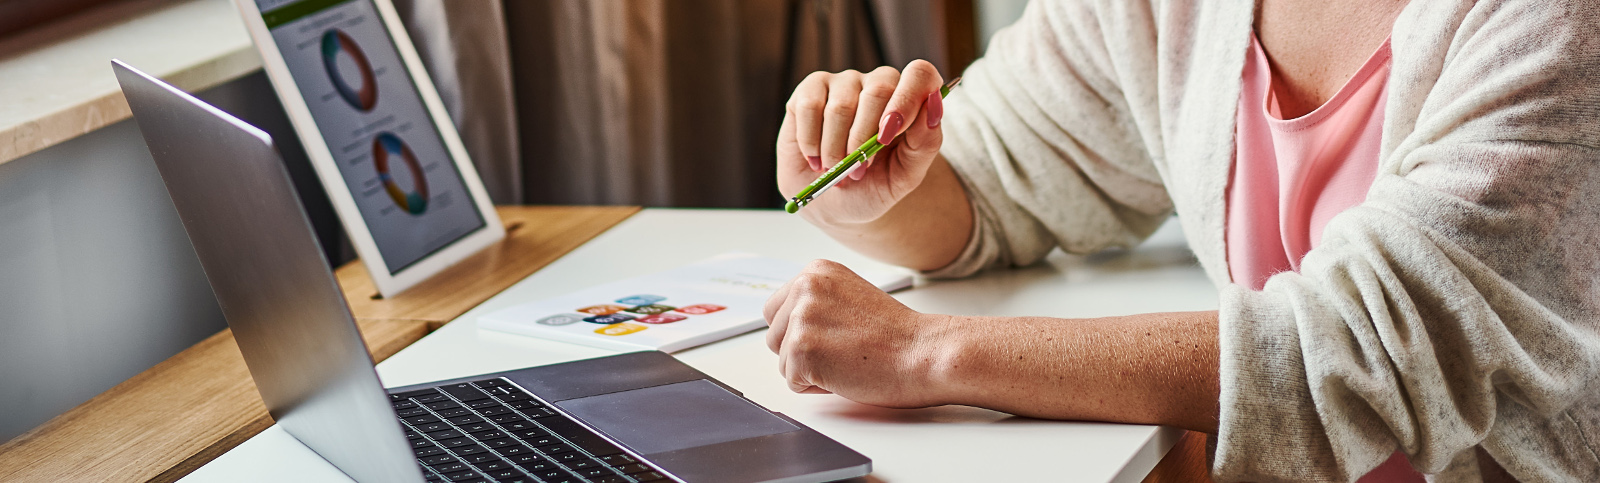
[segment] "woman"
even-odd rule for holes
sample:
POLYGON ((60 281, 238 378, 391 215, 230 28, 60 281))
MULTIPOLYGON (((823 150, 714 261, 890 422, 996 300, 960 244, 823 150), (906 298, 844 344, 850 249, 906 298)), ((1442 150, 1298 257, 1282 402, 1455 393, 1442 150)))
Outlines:
POLYGON ((1448 481, 1472 481, 1506 474, 1525 481, 1600 481, 1600 385, 1600 276, 1600 18, 1595 2, 1534 0, 1450 2, 1264 0, 1258 5, 1243 1, 1145 2, 1033 1, 1023 19, 998 35, 948 100, 933 94, 944 79, 925 62, 867 73, 814 74, 795 91, 778 140, 779 188, 792 194, 876 131, 893 142, 864 168, 799 213, 854 250, 936 276, 965 276, 983 268, 1032 264, 1057 246, 1075 254, 1135 244, 1176 212, 1197 257, 1223 293, 1219 310, 1087 320, 963 317, 916 313, 835 264, 816 262, 768 301, 769 341, 792 388, 896 408, 965 403, 1032 417, 1165 424, 1216 434, 1212 475, 1221 480, 1354 480, 1389 459, 1448 481))

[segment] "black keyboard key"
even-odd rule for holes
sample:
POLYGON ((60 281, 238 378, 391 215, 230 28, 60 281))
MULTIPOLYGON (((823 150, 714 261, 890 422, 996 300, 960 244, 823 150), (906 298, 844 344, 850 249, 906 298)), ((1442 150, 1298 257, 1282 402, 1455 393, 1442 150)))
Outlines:
POLYGON ((458 461, 454 457, 447 454, 440 454, 418 459, 420 463, 427 465, 435 465, 447 463, 454 461, 458 461))
POLYGON ((416 397, 413 397, 412 400, 420 404, 425 404, 448 400, 448 397, 444 394, 435 392, 435 393, 428 395, 416 397))
POLYGON ((477 422, 479 423, 466 424, 457 426, 457 428, 465 432, 472 433, 498 429, 495 426, 487 422, 477 422))
POLYGON ((537 450, 546 455, 554 455, 573 451, 573 448, 564 444, 556 444, 552 445, 540 447, 537 450))
POLYGON ((434 446, 432 442, 425 439, 418 440, 414 440, 410 442, 414 450, 416 450, 434 446))
POLYGON ((472 437, 480 441, 503 438, 507 435, 500 431, 492 430, 474 433, 470 433, 472 437))
POLYGON ((498 470, 488 471, 485 472, 489 477, 497 480, 501 480, 524 476, 524 475, 520 470, 512 468, 506 468, 498 470))
POLYGON ((435 473, 428 471, 424 471, 425 481, 432 483, 445 481, 445 478, 435 473))
POLYGON ((439 410, 436 413, 439 417, 450 418, 473 414, 473 412, 466 408, 457 406, 457 407, 439 410))
POLYGON ((404 428, 403 431, 408 440, 414 440, 418 439, 422 437, 422 435, 409 428, 404 428))
POLYGON ((573 451, 568 451, 555 454, 549 456, 550 458, 563 464, 584 460, 589 458, 588 457, 580 453, 573 451))
POLYGON ((453 473, 471 469, 465 464, 459 461, 454 460, 435 465, 431 465, 432 469, 443 474, 453 473))
POLYGON ((453 401, 446 400, 444 401, 439 401, 426 404, 428 408, 438 411, 457 408, 462 408, 460 404, 453 401))
POLYGON ((617 474, 608 467, 593 467, 589 468, 572 470, 580 476, 586 478, 599 478, 609 476, 614 476, 617 474))
POLYGON ((420 397, 432 394, 437 394, 438 391, 432 388, 425 388, 425 389, 389 394, 391 401, 403 401, 415 397, 420 397))
POLYGON ((501 448, 514 445, 520 445, 521 443, 513 438, 503 437, 504 438, 482 441, 480 443, 492 449, 501 448))
POLYGON ((629 479, 619 476, 612 475, 599 478, 590 479, 590 483, 632 483, 629 479))
POLYGON ((530 421, 524 420, 517 421, 501 423, 501 427, 509 431, 540 430, 544 429, 542 427, 537 425, 530 421))
POLYGON ((473 401, 489 398, 489 396, 481 390, 469 383, 448 384, 439 388, 462 402, 473 401))
POLYGON ((469 415, 447 419, 449 422, 457 426, 481 422, 484 420, 476 415, 469 415))
POLYGON ((480 463, 475 465, 480 471, 490 471, 510 468, 512 464, 504 460, 496 458, 496 459, 480 463))
POLYGON ((472 439, 463 436, 457 438, 439 441, 438 444, 446 448, 453 448, 475 443, 472 439))
POLYGON ((547 460, 540 459, 542 460, 519 464, 518 466, 531 473, 535 473, 536 474, 540 472, 559 470, 560 468, 557 463, 547 460))
POLYGON ((434 432, 443 430, 452 429, 449 424, 441 421, 435 422, 425 424, 421 424, 413 426, 415 430, 423 433, 434 432))
POLYGON ((541 403, 531 400, 525 400, 521 401, 514 401, 505 404, 514 409, 521 410, 533 408, 545 407, 541 403))
MULTIPOLYGON (((596 460, 578 455, 580 456, 569 461, 562 462, 562 465, 571 470, 577 471, 575 470, 606 466, 596 460)), ((566 453, 569 454, 577 454, 575 453, 566 453)))
POLYGON ((539 422, 552 432, 559 435, 593 455, 600 456, 621 453, 620 449, 588 429, 571 420, 564 418, 549 418, 539 422))
POLYGON ((470 408, 477 409, 496 407, 504 407, 504 405, 497 401, 490 399, 467 402, 466 406, 470 408))
POLYGON ((460 482, 479 477, 477 472, 470 470, 466 470, 457 472, 444 474, 443 476, 453 482, 460 482))
POLYGON ((665 476, 657 472, 652 471, 652 472, 641 473, 629 475, 633 479, 638 482, 643 483, 661 480, 665 479, 665 476))
POLYGON ((524 442, 535 447, 540 447, 559 444, 563 444, 562 440, 552 435, 545 434, 541 436, 529 438, 523 438, 524 442))
POLYGON ((401 418, 406 418, 426 415, 430 414, 426 408, 414 407, 409 409, 400 409, 396 411, 397 416, 401 418))
POLYGON ((536 407, 538 408, 533 408, 521 410, 521 413, 530 418, 537 419, 555 416, 557 413, 548 408, 542 407, 536 407))
POLYGON ((529 452, 521 454, 506 457, 507 460, 514 464, 519 465, 530 464, 547 461, 545 457, 532 452, 529 452))
POLYGON ((529 446, 519 444, 517 445, 513 445, 495 449, 495 451, 501 455, 509 457, 515 455, 532 453, 532 450, 529 446))
POLYGON ((532 472, 533 476, 545 481, 548 482, 560 481, 573 479, 572 475, 561 469, 549 469, 535 472, 532 472))
POLYGON ((432 456, 444 453, 444 449, 430 444, 429 446, 421 448, 414 448, 414 455, 420 458, 432 456))
POLYGON ((441 421, 439 419, 430 415, 426 415, 422 416, 417 416, 403 419, 404 422, 413 426, 441 421))
POLYGON ((513 409, 503 406, 495 406, 477 409, 477 413, 483 416, 494 416, 513 412, 513 409))
POLYGON ((616 466, 615 469, 621 473, 628 474, 640 473, 650 471, 654 471, 653 469, 645 465, 637 463, 631 463, 624 465, 616 466))
POLYGON ((448 440, 463 437, 462 433, 453 429, 433 432, 427 434, 431 439, 438 440, 448 440))
POLYGON ((462 457, 466 457, 470 455, 480 454, 488 452, 488 449, 476 444, 468 445, 450 448, 450 451, 456 455, 462 457))
POLYGON ((540 428, 531 428, 533 429, 510 430, 510 433, 515 437, 526 440, 526 439, 546 437, 551 435, 549 433, 540 428))
POLYGON ((481 388, 485 388, 501 386, 508 386, 509 384, 505 380, 496 378, 497 379, 491 379, 476 381, 474 381, 474 384, 481 388))
POLYGON ((517 414, 507 414, 495 415, 488 418, 495 423, 512 423, 522 421, 526 421, 527 419, 517 414))
POLYGON ((471 464, 480 464, 495 461, 501 461, 500 457, 491 452, 484 452, 465 456, 461 458, 461 459, 471 464))
POLYGON ((637 460, 624 453, 620 453, 614 455, 598 456, 601 461, 613 466, 620 466, 637 462, 637 460))
POLYGON ((391 403, 392 407, 397 410, 417 408, 417 404, 408 400, 391 403))
POLYGON ((529 400, 533 399, 531 395, 526 394, 519 391, 508 394, 501 395, 497 397, 500 401, 506 402, 529 400))

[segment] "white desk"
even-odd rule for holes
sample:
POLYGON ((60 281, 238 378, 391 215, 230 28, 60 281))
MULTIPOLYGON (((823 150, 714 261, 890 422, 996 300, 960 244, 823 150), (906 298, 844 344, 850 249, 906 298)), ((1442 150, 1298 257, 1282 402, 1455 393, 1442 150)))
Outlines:
MULTIPOLYGON (((741 391, 760 405, 793 417, 873 459, 873 479, 888 482, 1038 480, 1042 471, 1051 480, 1138 482, 1181 436, 1180 430, 1148 426, 1035 420, 969 407, 892 410, 857 404, 836 396, 791 394, 779 375, 760 331, 678 353, 679 359, 741 391)), ((605 355, 610 351, 478 329, 478 315, 521 302, 551 297, 583 287, 673 267, 729 251, 743 251, 799 261, 825 257, 853 267, 883 267, 838 245, 797 217, 774 211, 687 210, 649 209, 638 214, 380 364, 376 367, 386 386, 397 386, 605 355)), ((1044 264, 956 281, 918 281, 918 286, 895 297, 919 311, 977 315, 1107 316, 1156 311, 1208 310, 1217 308, 1217 292, 1192 258, 1175 223, 1168 223, 1149 242, 1128 253, 1078 257, 1055 253, 1044 264)), ((184 478, 183 482, 350 481, 276 425, 184 478)))

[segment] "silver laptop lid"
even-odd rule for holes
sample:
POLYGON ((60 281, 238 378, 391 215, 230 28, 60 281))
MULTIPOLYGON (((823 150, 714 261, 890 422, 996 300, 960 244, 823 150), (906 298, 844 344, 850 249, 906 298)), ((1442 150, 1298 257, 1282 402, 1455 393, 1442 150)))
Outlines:
POLYGON ((422 482, 422 475, 376 375, 370 358, 269 135, 167 84, 118 61, 112 61, 115 73, 263 400, 274 419, 291 434, 354 479, 364 482, 422 482))

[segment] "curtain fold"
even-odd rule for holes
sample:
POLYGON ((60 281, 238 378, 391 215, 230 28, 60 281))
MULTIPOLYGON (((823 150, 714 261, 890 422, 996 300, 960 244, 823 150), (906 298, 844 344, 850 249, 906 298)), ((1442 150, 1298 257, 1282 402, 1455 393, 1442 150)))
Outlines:
POLYGON ((394 0, 395 5, 453 121, 489 195, 496 204, 524 204, 518 129, 504 14, 501 0, 394 0))

